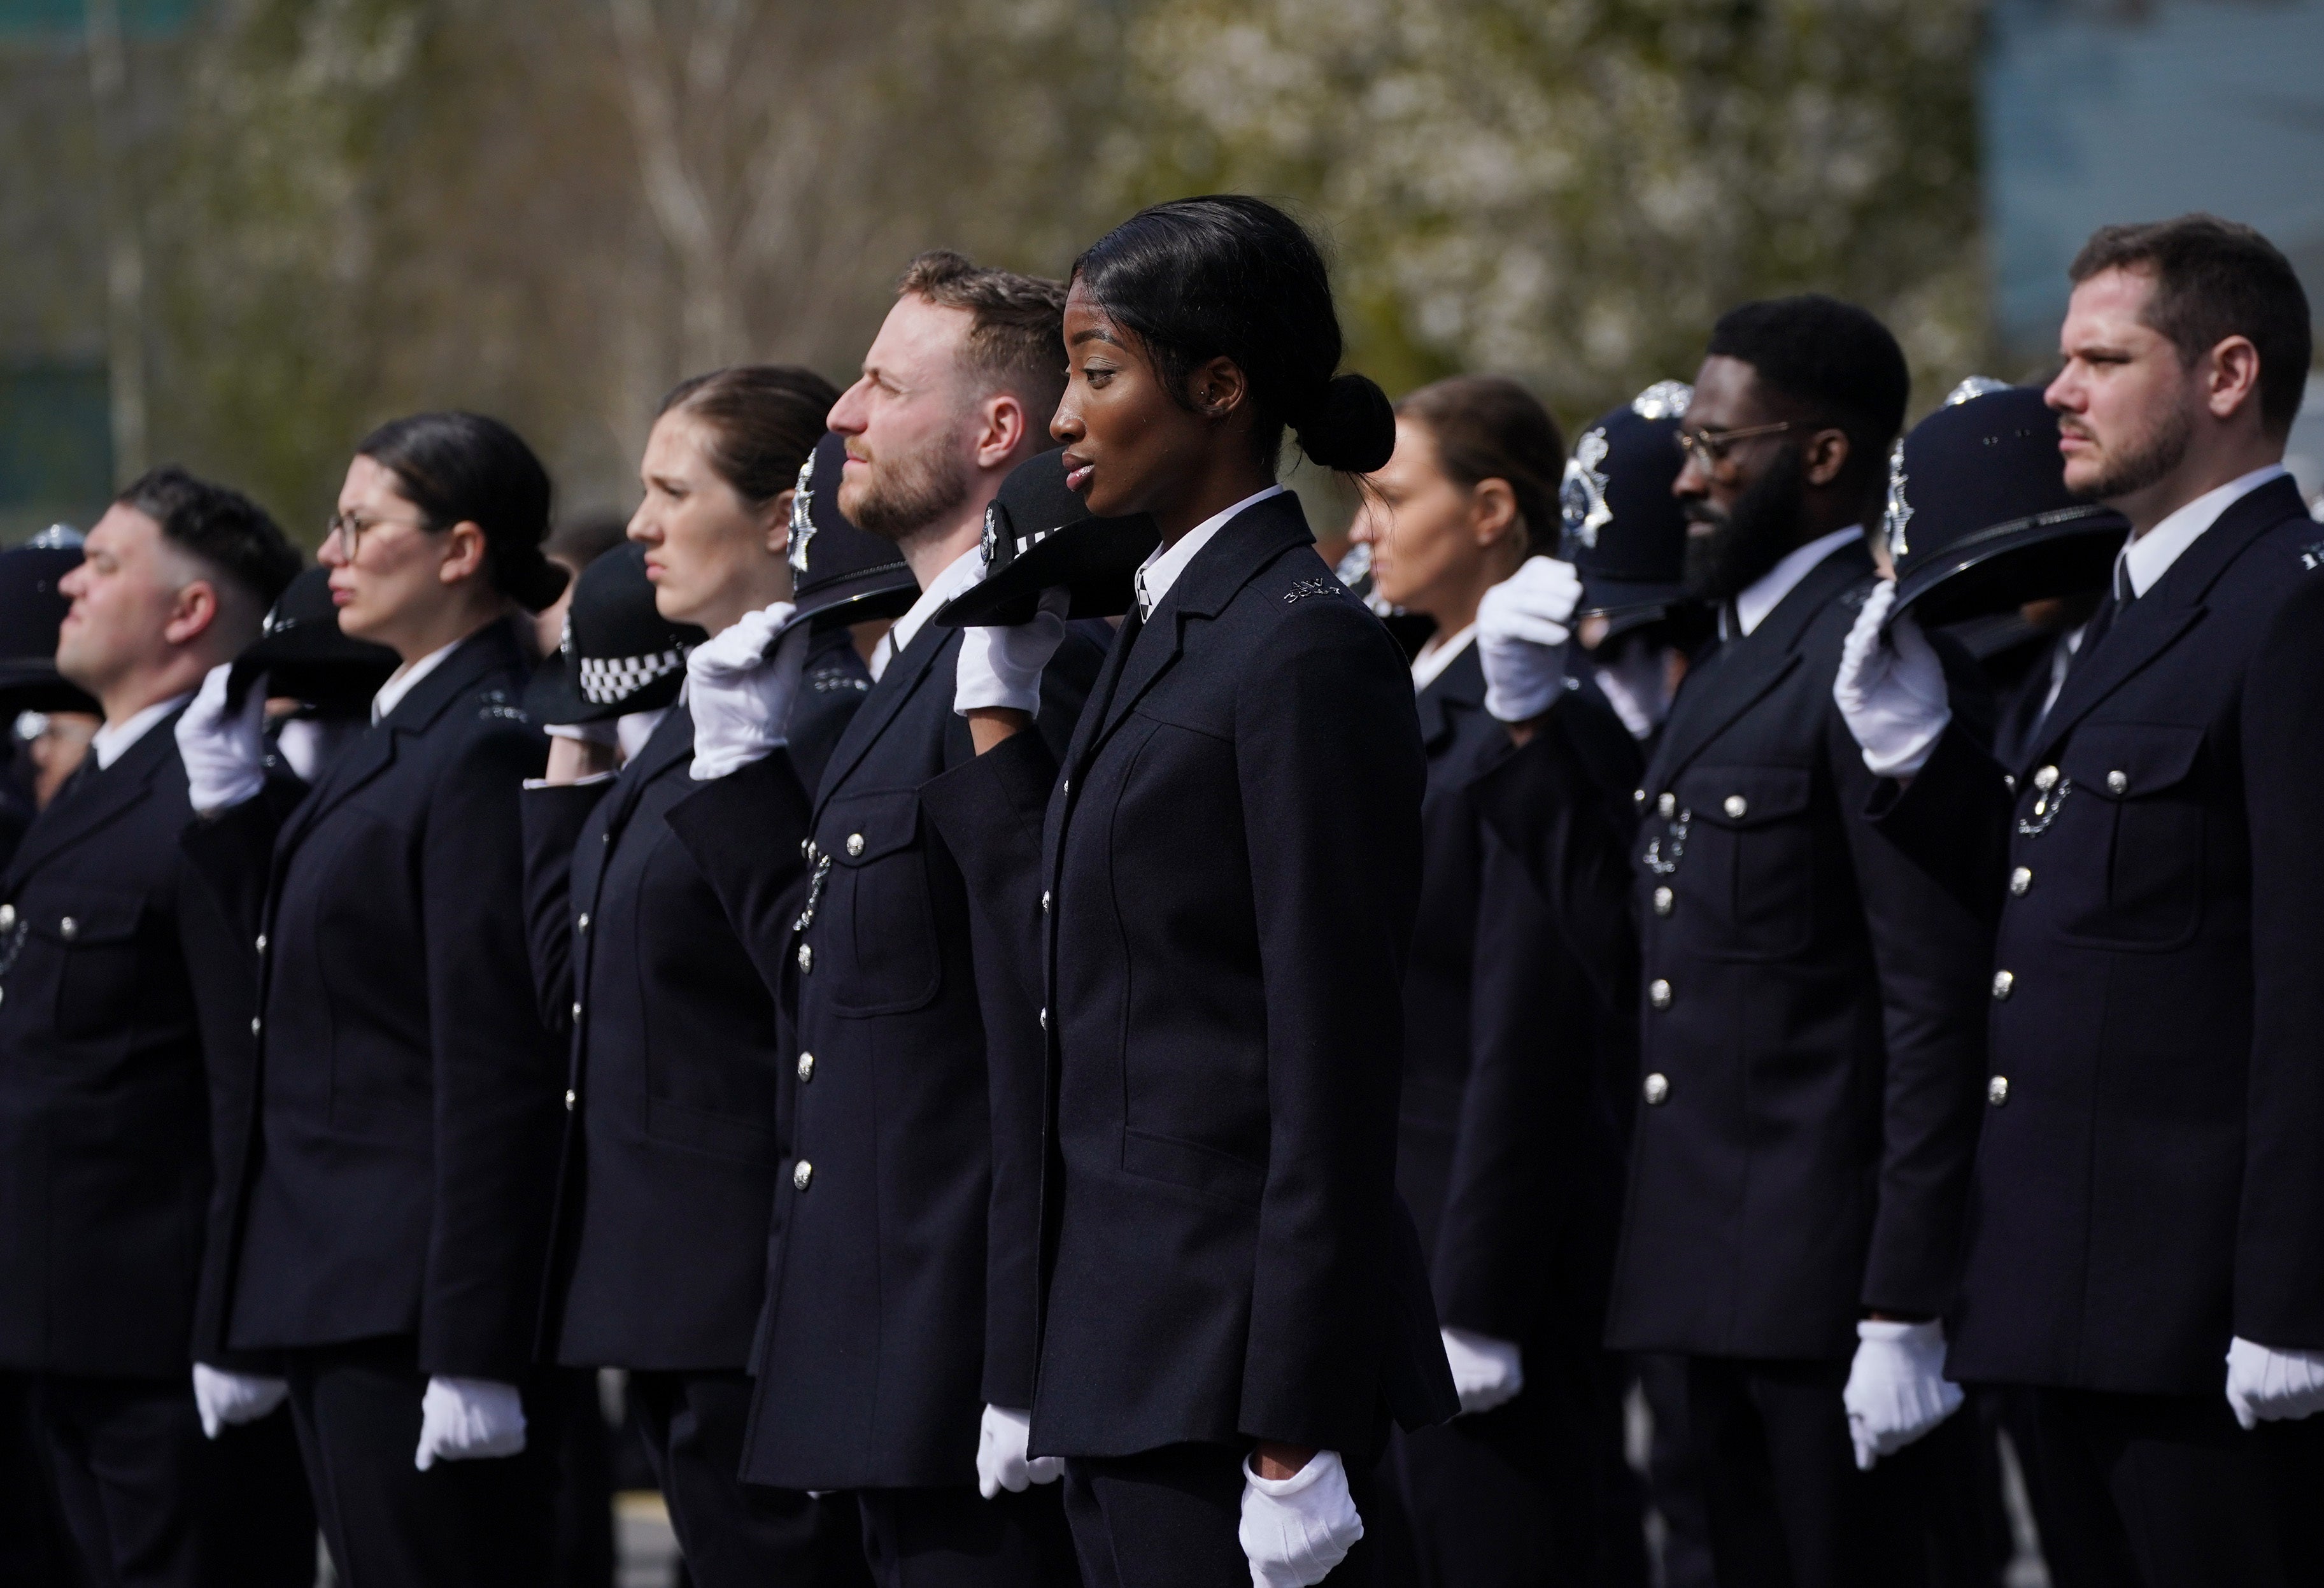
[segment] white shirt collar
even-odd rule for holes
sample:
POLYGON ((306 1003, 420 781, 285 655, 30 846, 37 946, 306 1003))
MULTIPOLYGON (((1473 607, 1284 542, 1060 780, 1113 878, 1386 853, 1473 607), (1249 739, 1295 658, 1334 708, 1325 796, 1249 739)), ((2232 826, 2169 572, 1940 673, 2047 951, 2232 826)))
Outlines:
POLYGON ((1860 542, 1863 537, 1862 525, 1849 525, 1795 549, 1735 598, 1734 612, 1744 636, 1748 636, 1813 569, 1835 551, 1852 541, 1860 542))
POLYGON ((1277 484, 1249 496, 1205 520, 1168 547, 1157 547, 1134 576, 1142 622, 1150 617, 1176 580, 1207 542, 1234 517, 1255 504, 1285 493, 1285 487, 1277 484))
POLYGON ((981 547, 972 547, 936 576, 904 615, 899 618, 879 642, 868 665, 872 677, 877 682, 890 661, 907 649, 936 610, 979 582, 982 574, 981 547))
POLYGON ((463 637, 416 660, 399 668, 374 695, 370 719, 375 725, 390 714, 416 686, 439 666, 447 656, 469 637, 463 637))
POLYGON ((96 731, 89 743, 89 752, 93 755, 100 771, 108 768, 161 720, 191 698, 191 690, 147 706, 118 725, 109 722, 96 731))
POLYGON ((1474 640, 1477 625, 1473 623, 1448 637, 1431 639, 1416 656, 1410 665, 1416 693, 1424 691, 1437 679, 1474 640))
POLYGON ((2128 541, 2120 556, 2120 566, 2128 577, 2135 596, 2144 596, 2165 574, 2180 556, 2243 496, 2288 473, 2279 462, 2250 472, 2187 503, 2152 527, 2146 533, 2128 541))

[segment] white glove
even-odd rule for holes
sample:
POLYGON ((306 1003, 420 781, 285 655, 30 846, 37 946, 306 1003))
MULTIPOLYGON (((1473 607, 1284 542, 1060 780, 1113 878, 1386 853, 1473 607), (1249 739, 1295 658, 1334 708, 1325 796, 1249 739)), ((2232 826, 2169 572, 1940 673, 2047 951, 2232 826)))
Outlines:
POLYGON ((2227 1353, 2227 1397, 2241 1426, 2249 1431, 2261 1420, 2292 1420, 2308 1417, 2324 1409, 2324 1353, 2301 1350, 2280 1351, 2236 1336, 2227 1353))
POLYGON ((1477 645, 1487 684, 1486 707, 1490 716, 1506 723, 1527 722, 1549 710, 1563 687, 1565 647, 1571 637, 1570 623, 1582 591, 1579 577, 1571 564, 1539 555, 1526 560, 1512 577, 1485 592, 1476 619, 1477 645))
POLYGON ((695 650, 687 657, 687 703, 695 725, 695 753, 690 771, 694 780, 713 780, 764 758, 786 742, 788 720, 804 666, 812 625, 801 623, 786 634, 771 657, 765 655, 770 639, 795 610, 791 603, 779 602, 749 614, 695 650))
POLYGON ((268 1416, 286 1400, 290 1389, 285 1380, 222 1371, 197 1362, 192 1369, 193 1391, 205 1436, 215 1441, 225 1426, 252 1422, 268 1416))
POLYGON ((1032 1485, 1055 1482, 1064 1474, 1064 1461, 1058 1457, 1028 1458, 1027 1450, 1029 1428, 1029 1411, 986 1405, 981 1421, 977 1458, 978 1485, 982 1497, 991 1500, 1002 1490, 1020 1493, 1032 1485))
POLYGON ((1923 767, 1950 719, 1947 684, 1941 661, 1911 613, 1896 617, 1883 643, 1880 628, 1895 601, 1896 585, 1885 579, 1868 595, 1844 644, 1833 696, 1870 771, 1883 778, 1911 777, 1923 767))
POLYGON ((957 661, 954 711, 964 716, 972 709, 1001 707, 1038 714, 1041 673, 1064 640, 1072 592, 1062 586, 1043 591, 1035 617, 1024 623, 1007 627, 970 627, 965 632, 957 661))
POLYGON ((1338 1453, 1320 1450, 1295 1474, 1284 1480, 1261 1479, 1247 1457, 1238 1538, 1250 1567, 1253 1588, 1311 1588, 1338 1565, 1366 1531, 1348 1488, 1344 1466, 1338 1453))
POLYGON ((1941 1321, 1915 1324, 1867 1319, 1857 1324, 1859 1343, 1842 1396, 1858 1469, 1869 1471, 1878 1457, 1895 1454, 1930 1432, 1963 1404, 1964 1391, 1942 1376, 1946 1346, 1941 1321))
POLYGON ((226 699, 232 663, 220 663, 209 669, 195 697, 176 722, 175 737, 189 781, 189 802, 197 812, 210 813, 240 804, 260 793, 264 786, 263 688, 254 681, 238 711, 229 712, 226 699))
POLYGON ((1520 1349, 1516 1344, 1469 1331, 1445 1327, 1441 1333, 1462 1415, 1489 1410, 1515 1398, 1525 1388, 1520 1349))
POLYGON ((422 1428, 415 1456, 416 1468, 427 1472, 438 1460, 449 1461, 511 1456, 524 1451, 527 1427, 518 1388, 493 1380, 438 1376, 429 1378, 422 1399, 422 1428))

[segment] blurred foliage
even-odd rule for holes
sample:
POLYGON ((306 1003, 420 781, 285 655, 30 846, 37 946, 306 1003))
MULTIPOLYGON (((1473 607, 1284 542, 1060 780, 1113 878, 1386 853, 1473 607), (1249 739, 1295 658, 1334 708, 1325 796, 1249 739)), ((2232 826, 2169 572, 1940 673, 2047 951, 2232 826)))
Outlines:
MULTIPOLYGON (((379 420, 419 407, 472 406, 504 414, 541 448, 573 507, 624 503, 658 395, 683 374, 748 357, 805 362, 844 382, 886 306, 896 269, 927 245, 1047 273, 1139 202, 1229 187, 1286 200, 1328 240, 1351 331, 1351 361, 1397 391, 1457 369, 1516 373, 1574 421, 1692 364, 1720 309, 1765 292, 1821 287, 1867 302, 1898 328, 1930 401, 1985 350, 1973 92, 1974 0, 966 0, 811 6, 768 0, 211 0, 174 36, 133 40, 132 185, 141 196, 155 453, 246 485, 311 539, 354 443, 379 420)), ((56 360, 104 347, 88 100, 69 33, 0 45, 0 238, 14 257, 0 302, 0 358, 56 360)))

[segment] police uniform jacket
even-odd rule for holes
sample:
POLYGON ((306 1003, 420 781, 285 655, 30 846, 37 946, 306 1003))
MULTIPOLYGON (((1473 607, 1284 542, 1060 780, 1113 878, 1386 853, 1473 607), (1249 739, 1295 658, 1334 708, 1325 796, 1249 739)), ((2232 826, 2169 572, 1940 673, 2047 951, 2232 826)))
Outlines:
POLYGON ((1008 740, 944 791, 949 832, 982 800, 988 876, 1017 875, 1043 890, 1019 906, 1039 928, 1051 1107, 1043 1194, 1045 1300, 1030 1447, 1037 1453, 1122 1456, 1177 1443, 1277 1440, 1367 1456, 1392 1413, 1409 1426, 1444 1419, 1456 1408, 1418 1242, 1394 1186, 1404 975, 1419 885, 1423 764, 1409 668, 1388 634, 1320 561, 1296 498, 1285 494, 1247 507, 1194 555, 1147 620, 1126 619, 1059 771, 1028 734, 1008 740), (1037 853, 1028 813, 1047 810, 1037 853))
POLYGON ((1685 680, 1643 783, 1635 892, 1641 955, 1641 1089, 1608 1340, 1615 1348, 1760 1359, 1830 1359, 1848 1354, 1863 1310, 1932 1316, 1951 1300, 1967 1177, 1980 1110, 1987 940, 1976 912, 1872 825, 1866 813, 1876 785, 1831 698, 1840 651, 1869 586, 1869 556, 1850 541, 1812 568, 1749 635, 1723 642, 1685 680))
POLYGON ((2231 1334, 2283 1349, 2324 1349, 2324 858, 2315 816, 2324 768, 2324 531, 2308 518, 2292 481, 2279 478, 2233 504, 2085 649, 2015 766, 2014 789, 1988 762, 1932 761, 1885 818, 1908 843, 1931 844, 1987 812, 1999 943, 1990 988, 1991 1067, 1949 1371, 1958 1378, 2132 1392, 2217 1395, 2231 1334))
POLYGON ((1472 645, 1420 692, 1416 702, 1428 778, 1421 808, 1422 873, 1416 929, 1405 980, 1404 1055, 1397 1183, 1414 1215, 1430 1267, 1440 1322, 1500 1339, 1523 1342, 1547 1319, 1551 1288, 1582 1282, 1602 1296, 1602 1276, 1559 1271, 1558 1253, 1581 1223, 1611 1223, 1575 1216, 1584 1205, 1606 1209, 1618 1175, 1615 1135, 1600 1074, 1609 1026, 1627 1022, 1629 1011, 1601 1005, 1539 890, 1482 817, 1474 789, 1480 771, 1509 756, 1508 735, 1483 709, 1486 679, 1472 645))
POLYGON ((250 1162, 240 1171, 231 1251, 229 1343, 240 1350, 306 1346, 384 1336, 415 1336, 421 1371, 516 1380, 532 1361, 564 1088, 563 1044, 539 1020, 527 949, 519 800, 523 779, 540 772, 546 743, 519 707, 526 660, 512 627, 496 623, 466 640, 324 771, 314 789, 288 811, 264 796, 189 828, 185 843, 222 900, 238 909, 258 964, 257 1082, 250 1162))
MULTIPOLYGON (((751 1482, 805 1490, 964 1485, 973 1482, 982 1405, 1027 1406, 1032 1398, 1039 1054, 1036 1007, 1010 956, 988 942, 956 859, 919 806, 923 785, 974 755, 966 722, 952 711, 961 631, 925 623, 888 665, 838 741, 811 803, 788 753, 778 753, 700 788, 669 816, 781 1000, 794 1106, 778 1186, 765 1308, 752 1357, 757 1376, 742 1475, 751 1482), (800 851, 778 858, 769 834, 810 833, 807 900, 784 877, 800 851)), ((1044 678, 1041 727, 1060 736, 1070 731, 1101 656, 1084 632, 1073 633, 1044 678)))
POLYGON ((0 1366, 49 1373, 178 1378, 185 1371, 211 1176, 205 1053, 192 990, 218 939, 208 895, 185 867, 178 839, 191 814, 171 715, 151 725, 109 768, 98 769, 93 753, 31 827, 0 881, 0 1366))

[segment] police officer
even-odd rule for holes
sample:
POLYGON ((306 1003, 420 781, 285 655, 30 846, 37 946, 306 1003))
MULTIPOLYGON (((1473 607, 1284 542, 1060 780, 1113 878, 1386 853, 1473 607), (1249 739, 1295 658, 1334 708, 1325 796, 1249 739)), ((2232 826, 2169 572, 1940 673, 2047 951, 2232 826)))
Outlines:
POLYGON ((351 466, 322 552, 346 634, 392 647, 403 663, 373 699, 373 725, 290 809, 261 774, 260 690, 232 702, 229 669, 214 669, 178 730, 201 822, 186 844, 257 956, 259 1084, 226 1263, 228 1346, 280 1353, 326 1539, 345 1579, 389 1584, 529 1583, 546 1579, 551 1546, 554 1401, 529 1395, 564 1087, 561 1044, 536 1015, 523 919, 519 785, 540 771, 547 746, 519 705, 528 659, 512 609, 546 606, 567 578, 540 556, 550 495, 545 471, 513 430, 483 417, 448 412, 395 420, 365 439, 351 466))
MULTIPOLYGON (((78 1555, 92 1582, 203 1584, 237 1563, 256 1581, 281 1583, 312 1575, 311 1516, 295 1504, 255 1515, 226 1485, 231 1467, 203 1436, 208 1416, 187 1381, 211 1171, 207 1037, 194 995, 204 982, 239 983, 224 923, 178 849, 191 808, 171 725, 207 671, 257 633, 261 614, 298 568, 297 555, 264 512, 238 494, 165 467, 135 481, 88 535, 85 557, 57 585, 72 604, 58 635, 58 671, 100 703, 104 719, 85 762, 32 826, 0 882, 0 1363, 33 1373, 34 1417, 78 1555)), ((289 1445, 287 1420, 279 1417, 229 1436, 235 1452, 289 1445)))
MULTIPOLYGON (((544 1011, 572 1028, 573 1046, 544 1349, 563 1364, 625 1368, 627 1393, 693 1581, 698 1584, 844 1583, 862 1578, 852 1501, 743 1483, 740 1473, 750 1396, 745 1367, 763 1294, 787 1079, 772 999, 694 860, 673 836, 665 813, 692 791, 693 716, 678 698, 688 649, 792 591, 784 550, 796 481, 837 391, 803 369, 743 365, 683 383, 665 401, 644 454, 633 542, 592 563, 572 593, 559 661, 543 668, 531 696, 550 723, 618 721, 633 750, 613 775, 590 741, 557 739, 545 780, 524 795, 527 889, 544 1011)), ((790 722, 819 710, 853 714, 860 691, 801 689, 790 722)), ((800 876, 803 826, 758 836, 800 876)), ((842 663, 862 671, 844 628, 834 630, 842 663)))
MULTIPOLYGON (((781 742, 806 639, 777 640, 794 614, 782 603, 751 614, 688 659, 696 779, 708 784, 670 817, 780 993, 797 1099, 779 1197, 744 1478, 779 1488, 852 1491, 862 1513, 864 1556, 881 1584, 1038 1583, 1072 1571, 1055 1489, 1021 1492, 1055 1472, 1028 1465, 1023 1434, 1032 1390, 1039 1053, 1034 999, 1006 954, 985 945, 957 860, 919 809, 921 786, 973 753, 967 725, 952 712, 961 633, 928 622, 935 610, 978 579, 983 511, 1011 467, 1038 448, 1063 380, 1059 286, 936 252, 914 261, 856 382, 828 416, 845 448, 838 478, 819 460, 810 489, 901 553, 920 594, 873 652, 874 685, 837 743, 811 802, 781 742), (770 828, 812 834, 807 897, 793 900, 764 836, 770 828)), ((1099 658, 1093 643, 1075 638, 1040 703, 1045 730, 1069 733, 1099 658)), ((796 548, 812 568, 820 533, 796 548)))
POLYGON ((1680 437, 1688 458, 1674 485, 1691 520, 1687 584, 1720 610, 1720 642, 1683 686, 1637 795, 1646 817, 1636 849, 1643 1074, 1609 1339, 1624 1349, 1684 1353, 1692 1435, 1705 1464, 1713 1555, 1722 1581, 1836 1583, 1891 1579, 1931 1558, 1941 1577, 1982 1574, 1967 1425, 1941 1426, 1961 1396, 1941 1379, 1941 1325, 1977 1113, 1985 951, 1976 916, 1863 819, 1875 781, 1824 684, 1870 581, 1862 519, 1876 503, 1909 383, 1902 355, 1885 328, 1861 309, 1811 296, 1745 305, 1718 323, 1680 437))
POLYGON ((1394 1439, 1387 1474, 1406 1513, 1421 1581, 1460 1584, 1645 1577, 1641 1519, 1620 1445, 1619 1377, 1600 1346, 1606 1274, 1618 1205, 1619 1153, 1600 1076, 1603 1058, 1589 985, 1541 894, 1485 824, 1471 791, 1480 770, 1509 754, 1507 734, 1483 707, 1486 683, 1474 647, 1477 605, 1534 549, 1556 547, 1561 439, 1539 402, 1510 380, 1462 376, 1422 388, 1397 403, 1397 447, 1351 531, 1369 550, 1377 595, 1436 624, 1412 666, 1429 779, 1422 804, 1423 886, 1407 975, 1397 1183, 1418 1225, 1463 1417, 1394 1439))
MULTIPOLYGON (((2319 1566, 2312 1515, 2324 1383, 2324 1181, 2313 1147, 2324 1129, 2315 955, 2323 869, 2312 820, 2319 733, 2318 533, 2281 461, 2310 357, 2310 306, 2284 256, 2252 229, 2201 215, 2098 231, 2078 256, 2060 346, 2065 367, 2049 388, 2069 488, 2119 510, 2131 526, 2106 596, 2021 751, 2003 768, 1940 752, 1920 767, 1882 818, 1900 842, 1925 848, 1969 826, 1987 836, 2000 935, 1990 983, 1991 1066, 1949 1371, 1959 1379, 2034 1388, 2040 1463, 2071 1523, 2043 1541, 2061 1582, 2272 1583, 2314 1580, 2319 1566)), ((1899 619, 1886 643, 1854 646, 1834 688, 1866 752, 1935 731, 1950 708, 1899 619)))

